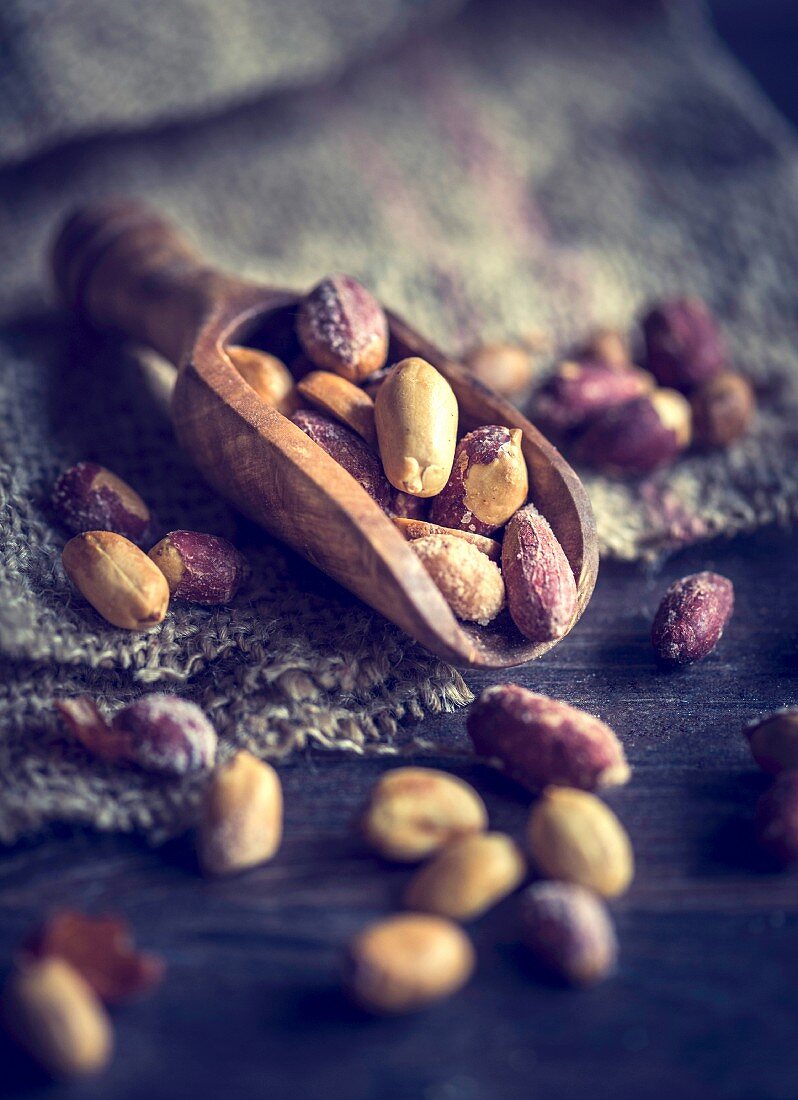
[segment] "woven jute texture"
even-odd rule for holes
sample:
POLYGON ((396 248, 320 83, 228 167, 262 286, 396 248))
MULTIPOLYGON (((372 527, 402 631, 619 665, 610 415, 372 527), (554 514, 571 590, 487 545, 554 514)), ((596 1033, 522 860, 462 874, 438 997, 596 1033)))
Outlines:
POLYGON ((52 697, 87 691, 110 709, 148 689, 175 690, 200 702, 220 729, 223 755, 245 743, 264 756, 306 747, 392 752, 413 732, 409 720, 468 701, 464 681, 292 555, 240 521, 204 487, 175 447, 148 362, 110 340, 75 343, 71 321, 51 309, 42 258, 55 225, 69 206, 111 193, 141 197, 180 220, 215 261, 244 274, 302 288, 332 269, 352 272, 440 345, 456 353, 475 341, 542 329, 563 347, 595 323, 629 325, 648 298, 684 289, 704 296, 723 319, 734 358, 758 386, 762 411, 753 434, 726 454, 694 458, 631 486, 589 476, 604 552, 629 559, 655 556, 686 542, 794 516, 798 510, 798 395, 793 267, 798 248, 798 160, 792 134, 712 39, 699 13, 689 4, 493 0, 468 6, 235 0, 219 25, 213 0, 174 0, 148 22, 122 4, 68 4, 75 32, 13 0, 2 13, 9 50, 0 108, 0 222, 4 327, 0 333, 3 454, 2 698, 0 702, 0 836, 5 842, 57 819, 164 836, 190 823, 201 783, 162 782, 95 763, 58 733, 52 697), (205 610, 176 604, 161 628, 137 637, 107 627, 70 588, 59 563, 63 537, 46 503, 56 473, 79 458, 96 458, 129 480, 153 504, 163 528, 189 527, 232 536, 252 560, 254 580, 230 608, 205 610))

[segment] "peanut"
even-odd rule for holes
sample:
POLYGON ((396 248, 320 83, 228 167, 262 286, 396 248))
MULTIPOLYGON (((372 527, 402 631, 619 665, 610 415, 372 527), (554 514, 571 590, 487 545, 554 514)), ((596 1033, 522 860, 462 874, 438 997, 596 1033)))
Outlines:
POLYGON ((502 567, 510 615, 519 631, 530 641, 540 643, 556 640, 568 631, 577 609, 577 590, 574 575, 565 553, 547 521, 531 504, 517 512, 507 525, 502 548, 502 567))
POLYGON ((733 611, 734 603, 733 585, 728 579, 711 572, 703 572, 685 577, 673 583, 665 594, 654 619, 651 636, 654 649, 661 660, 677 664, 687 664, 703 659, 715 648, 733 611))
POLYGON ((377 442, 374 420, 374 403, 370 396, 361 388, 340 375, 326 371, 311 371, 297 385, 297 391, 307 402, 324 413, 345 424, 365 440, 370 446, 375 447, 377 442))
POLYGON ((323 280, 309 293, 300 306, 297 321, 297 333, 303 350, 316 366, 336 373, 353 382, 363 379, 383 366, 387 357, 389 334, 387 320, 382 308, 370 292, 350 275, 334 275, 323 280))
POLYGON ((661 384, 679 389, 688 389, 713 377, 722 369, 725 357, 724 343, 716 322, 705 303, 697 298, 686 297, 668 300, 655 304, 642 320, 647 352, 647 366, 661 384))
POLYGON ((107 531, 89 531, 74 537, 64 547, 62 559, 67 575, 93 607, 109 622, 118 627, 131 630, 147 629, 162 621, 167 611, 170 593, 166 579, 154 563, 137 547, 123 536, 107 531))
POLYGON ((113 1043, 112 1027, 105 1009, 88 984, 68 962, 55 955, 28 962, 13 972, 4 992, 3 1003, 4 1015, 9 1029, 22 1047, 52 1076, 66 1078, 92 1075, 104 1069, 110 1059, 113 1043))
POLYGON ((753 757, 763 770, 773 774, 798 769, 798 707, 789 707, 778 711, 749 726, 745 731, 753 757))
POLYGON ((219 768, 212 778, 205 794, 198 834, 198 853, 201 866, 206 875, 218 876, 232 874, 248 869, 273 858, 280 844, 282 835, 283 807, 282 789, 278 775, 270 765, 242 750, 230 761, 219 768))
POLYGON ((595 796, 585 791, 563 787, 549 787, 532 808, 528 826, 528 846, 534 862, 545 877, 580 884, 605 897, 614 897, 625 892, 633 876, 633 855, 628 835, 612 811, 595 796))
POLYGON ((445 486, 432 502, 430 520, 445 527, 457 528, 483 535, 490 535, 504 525, 526 500, 528 489, 528 473, 521 447, 522 430, 488 424, 465 435, 457 445, 451 474, 445 486))
POLYGON ((434 769, 415 767, 401 767, 389 772, 376 784, 362 822, 363 833, 368 844, 383 857, 401 862, 414 862, 425 858, 456 838, 484 830, 487 826, 487 813, 483 802, 471 786, 456 777, 434 769))
POLYGON ((474 969, 475 959, 473 947, 464 932, 454 923, 436 916, 410 913, 397 915, 378 921, 364 929, 350 945, 347 962, 346 984, 353 999, 366 1010, 381 1014, 412 1012, 454 993, 468 981, 474 969))
POLYGON ((468 531, 448 528, 420 519, 399 517, 395 516, 393 522, 410 542, 430 536, 455 536, 471 544, 484 554, 492 561, 499 561, 501 554, 501 545, 497 540, 468 531))
POLYGON ((412 541, 411 545, 456 616, 464 621, 475 621, 485 626, 497 616, 504 606, 505 588, 500 571, 494 562, 473 545, 453 535, 433 535, 412 541))
POLYGON ((579 986, 592 984, 606 976, 615 966, 618 948, 613 924, 606 907, 591 891, 577 884, 558 882, 538 882, 529 887, 522 896, 522 920, 524 932, 524 942, 540 965, 569 984, 579 986))
POLYGON ((381 457, 387 478, 395 488, 419 497, 433 497, 442 490, 450 475, 455 452, 458 417, 457 400, 448 382, 432 365, 422 359, 413 357, 404 360, 394 366, 377 392, 375 403, 375 419, 381 457))
POLYGON ((486 688, 472 707, 467 720, 468 731, 477 752, 486 757, 496 759, 508 775, 534 792, 551 785, 570 786, 590 790, 626 783, 630 774, 623 748, 613 730, 597 718, 562 701, 549 698, 511 682, 486 688))
POLYGON ((61 475, 54 486, 52 504, 59 519, 66 528, 76 534, 94 530, 112 531, 136 542, 145 540, 152 524, 151 514, 145 502, 129 485, 110 471, 93 462, 79 462, 61 475))
POLYGON ((526 874, 526 862, 519 848, 509 836, 494 832, 463 837, 448 844, 429 862, 417 871, 407 887, 404 900, 407 908, 428 912, 462 921, 475 919, 512 892, 520 885, 526 874))
POLYGON ((252 348, 234 345, 228 345, 225 350, 233 365, 239 374, 265 404, 276 408, 285 415, 289 415, 295 410, 294 379, 283 362, 271 354, 252 348))
POLYGON ((223 538, 205 533, 181 530, 171 532, 149 551, 148 555, 165 576, 172 597, 207 605, 225 604, 233 599, 244 580, 247 570, 245 559, 229 541, 223 538))

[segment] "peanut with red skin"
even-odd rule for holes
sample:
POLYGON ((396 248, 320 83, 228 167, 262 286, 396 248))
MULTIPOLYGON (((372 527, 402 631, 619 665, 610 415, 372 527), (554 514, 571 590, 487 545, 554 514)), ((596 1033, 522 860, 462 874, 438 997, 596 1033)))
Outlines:
POLYGON ((630 774, 623 747, 612 729, 599 719, 562 701, 549 698, 516 684, 497 684, 485 689, 471 708, 467 720, 467 729, 477 754, 497 761, 506 774, 534 792, 553 785, 595 790, 626 783, 630 774))
POLYGON ((599 981, 614 969, 617 960, 618 946, 613 924, 605 904, 590 890, 575 883, 545 881, 535 883, 523 893, 521 901, 524 942, 540 965, 571 986, 586 986, 599 981))
POLYGON ((300 305, 297 321, 297 333, 304 352, 317 367, 334 372, 353 382, 366 378, 385 364, 388 348, 388 323, 384 312, 372 294, 353 277, 346 275, 333 275, 323 280, 313 288, 300 305))
POLYGON ((642 322, 647 351, 647 367, 661 385, 688 390, 721 372, 725 359, 724 343, 716 322, 706 304, 697 297, 680 297, 658 302, 649 309, 642 322))
POLYGON ((292 418, 293 422, 359 482, 380 507, 387 511, 390 500, 390 486, 384 474, 379 458, 358 435, 342 424, 319 413, 308 410, 299 410, 292 418))
POLYGON ((509 612, 517 628, 530 642, 541 643, 556 640, 567 632, 577 609, 577 587, 570 564, 546 519, 531 505, 517 511, 506 526, 502 550, 502 566, 509 612))
POLYGON ((682 665, 702 660, 715 648, 733 611, 734 605, 734 591, 732 583, 726 578, 711 572, 703 572, 685 577, 673 583, 663 597, 652 626, 652 644, 659 658, 663 661, 682 665))
POLYGON ((79 462, 60 475, 53 489, 52 504, 59 519, 68 530, 75 534, 96 530, 111 531, 137 543, 145 541, 152 525, 151 514, 145 502, 129 485, 110 471, 94 462, 79 462))
POLYGON ((690 405, 680 393, 671 389, 660 389, 605 411, 591 423, 576 444, 576 455, 580 460, 612 474, 625 475, 644 474, 671 463, 686 449, 692 438, 690 405))
POLYGON ((525 502, 528 489, 528 472, 521 447, 522 431, 497 425, 486 425, 469 432, 457 444, 451 473, 443 489, 432 501, 430 515, 431 522, 450 528, 458 528, 482 535, 489 535, 501 528, 525 502))

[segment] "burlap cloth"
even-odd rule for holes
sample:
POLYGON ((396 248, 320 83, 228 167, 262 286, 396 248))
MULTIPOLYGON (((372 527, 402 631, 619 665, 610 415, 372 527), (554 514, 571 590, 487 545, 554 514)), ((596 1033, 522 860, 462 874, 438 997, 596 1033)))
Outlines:
POLYGON ((0 11, 0 233, 4 328, 0 329, 3 571, 0 605, 4 683, 0 703, 0 838, 7 842, 57 819, 165 836, 190 822, 200 783, 164 782, 97 764, 59 735, 51 697, 88 691, 112 707, 148 688, 182 691, 206 708, 222 734, 224 754, 243 743, 266 755, 309 746, 360 751, 396 751, 411 719, 468 701, 468 689, 457 672, 430 657, 301 561, 247 526, 204 489, 177 450, 142 361, 109 340, 75 344, 70 322, 48 306, 43 260, 47 238, 66 207, 109 192, 143 197, 177 217, 221 264, 276 283, 304 286, 329 270, 349 270, 445 347, 457 351, 476 340, 543 329, 564 345, 593 322, 627 324, 647 297, 685 289, 705 296, 723 317, 736 361, 757 383, 763 408, 754 434, 724 456, 693 458, 634 486, 589 477, 604 551, 626 559, 653 555, 688 541, 793 517, 798 509, 795 259, 798 254, 798 155, 789 129, 718 46, 690 4, 489 0, 471 5, 331 0, 140 0, 134 5, 87 0, 51 5, 9 0, 0 11), (59 565, 63 534, 51 523, 46 497, 59 469, 80 458, 96 458, 127 478, 151 501, 165 529, 183 526, 232 535, 252 559, 254 581, 229 609, 174 607, 162 627, 138 637, 107 627, 71 589, 59 565))

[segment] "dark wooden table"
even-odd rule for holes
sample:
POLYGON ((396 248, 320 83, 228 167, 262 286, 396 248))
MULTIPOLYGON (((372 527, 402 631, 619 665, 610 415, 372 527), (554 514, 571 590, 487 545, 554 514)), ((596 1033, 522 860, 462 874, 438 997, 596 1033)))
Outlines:
MULTIPOLYGON (((543 660, 517 672, 516 680, 599 713, 620 731, 635 770, 631 784, 610 798, 634 839, 639 870, 631 892, 614 906, 623 949, 617 977, 593 990, 574 992, 541 983, 531 975, 517 946, 516 906, 512 898, 471 928, 479 953, 478 974, 463 994, 414 1018, 371 1021, 349 1007, 338 989, 341 946, 367 921, 394 908, 409 872, 381 864, 364 850, 349 825, 374 780, 390 763, 310 757, 284 767, 287 836, 275 863, 231 882, 205 882, 197 875, 187 841, 154 852, 131 839, 79 834, 52 837, 0 855, 0 959, 4 960, 43 911, 59 905, 124 912, 144 945, 166 956, 167 981, 153 997, 116 1013, 118 1052, 110 1071, 91 1083, 49 1088, 12 1050, 0 1045, 0 1095, 149 1100, 254 1096, 447 1100, 691 1097, 792 1100, 798 1095, 798 876, 762 868, 750 839, 751 810, 766 782, 751 761, 740 731, 745 721, 798 698, 796 540, 780 532, 687 552, 655 576, 631 567, 605 566, 588 613, 571 637, 543 660), (655 667, 648 641, 648 627, 662 589, 675 576, 707 566, 731 576, 737 589, 737 612, 718 650, 701 666, 669 674, 655 667)), ((529 809, 525 794, 484 767, 463 763, 452 769, 475 783, 486 797, 494 826, 519 834, 529 809)), ((425 723, 425 736, 463 732, 463 712, 425 723)), ((472 675, 475 690, 493 678, 472 675)))

